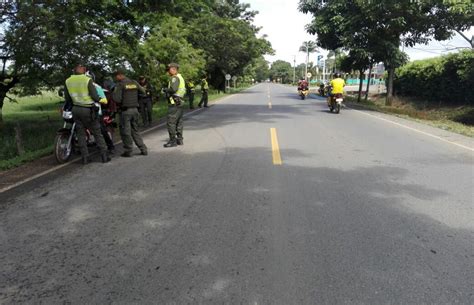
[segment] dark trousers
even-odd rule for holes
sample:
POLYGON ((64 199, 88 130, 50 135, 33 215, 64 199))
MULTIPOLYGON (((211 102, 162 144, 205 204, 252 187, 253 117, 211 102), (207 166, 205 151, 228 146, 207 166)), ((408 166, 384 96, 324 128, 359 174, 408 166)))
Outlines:
POLYGON ((194 109, 194 101, 195 93, 193 92, 188 92, 187 96, 188 96, 189 103, 189 107, 190 109, 194 109))
POLYGON ((202 94, 201 99, 199 105, 199 107, 202 107, 204 104, 204 107, 207 107, 208 103, 208 90, 202 90, 202 94))
POLYGON ((130 108, 125 110, 120 113, 120 131, 123 143, 124 152, 131 153, 133 150, 133 144, 134 142, 142 152, 146 152, 147 148, 138 130, 139 113, 137 108, 130 108))
POLYGON ((183 117, 184 111, 183 106, 169 105, 168 109, 167 120, 167 126, 169 134, 170 140, 174 141, 177 139, 183 140, 183 117))
POLYGON ((100 118, 100 125, 102 136, 103 136, 108 149, 109 150, 114 150, 115 146, 114 145, 113 140, 111 136, 108 131, 108 129, 104 122, 103 123, 102 118, 100 118))
POLYGON ((102 154, 107 152, 107 148, 103 135, 102 137, 101 129, 97 112, 91 108, 82 107, 74 106, 72 110, 74 122, 76 123, 77 134, 78 138, 78 143, 81 153, 82 157, 87 157, 89 154, 87 145, 86 130, 87 129, 92 133, 99 148, 102 154))
POLYGON ((142 118, 143 125, 145 125, 146 126, 151 124, 152 122, 152 99, 150 98, 144 98, 139 100, 140 109, 140 113, 142 118))

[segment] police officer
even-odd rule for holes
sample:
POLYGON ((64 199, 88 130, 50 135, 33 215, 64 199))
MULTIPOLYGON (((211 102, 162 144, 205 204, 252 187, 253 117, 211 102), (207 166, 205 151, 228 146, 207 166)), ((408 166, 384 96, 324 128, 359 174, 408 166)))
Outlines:
POLYGON ((200 102, 198 105, 201 109, 203 105, 207 108, 208 106, 208 94, 209 86, 207 80, 207 76, 205 75, 203 79, 201 81, 201 90, 202 94, 200 102))
POLYGON ((195 86, 193 81, 190 81, 186 82, 186 94, 188 98, 189 102, 189 107, 190 109, 194 109, 194 102, 195 90, 195 86))
POLYGON ((86 141, 86 129, 91 131, 101 152, 101 159, 103 163, 109 162, 110 158, 107 153, 107 147, 101 132, 98 111, 95 103, 99 103, 100 98, 93 83, 92 79, 85 75, 87 71, 86 67, 79 63, 74 70, 75 74, 68 78, 65 85, 65 95, 66 103, 72 103, 73 107, 72 108, 73 117, 77 130, 78 142, 81 153, 83 165, 89 163, 89 154, 86 141))
POLYGON ((142 138, 138 131, 139 111, 138 113, 139 103, 138 105, 139 94, 145 95, 146 91, 136 82, 126 77, 124 71, 119 70, 115 73, 115 77, 118 83, 114 90, 113 99, 118 105, 120 113, 120 129, 124 150, 122 157, 131 157, 133 149, 133 141, 137 145, 140 150, 142 155, 148 155, 147 147, 144 143, 142 138))
POLYGON ((152 122, 152 109, 153 105, 152 94, 152 88, 145 77, 140 75, 138 83, 139 82, 140 86, 144 88, 146 93, 145 95, 140 94, 139 99, 139 103, 142 120, 144 126, 151 126, 152 122))
POLYGON ((170 63, 167 70, 170 77, 168 88, 165 91, 168 103, 167 125, 169 134, 169 142, 163 145, 167 148, 179 145, 183 145, 183 121, 184 103, 183 98, 186 92, 185 82, 183 77, 178 73, 179 65, 175 63, 170 63))

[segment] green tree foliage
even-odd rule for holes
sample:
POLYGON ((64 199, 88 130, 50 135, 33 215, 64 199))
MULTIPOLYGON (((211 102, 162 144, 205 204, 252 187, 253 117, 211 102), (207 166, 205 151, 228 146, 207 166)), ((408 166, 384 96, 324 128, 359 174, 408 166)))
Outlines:
POLYGON ((270 79, 273 81, 280 81, 283 83, 291 83, 293 78, 293 69, 290 63, 282 60, 278 60, 274 62, 273 62, 270 69, 270 79))
POLYGON ((257 38, 258 29, 250 25, 247 21, 239 19, 226 19, 216 16, 210 16, 203 16, 195 20, 192 24, 193 30, 190 35, 190 40, 195 47, 204 50, 207 61, 206 69, 210 77, 210 82, 213 86, 223 90, 225 87, 225 74, 240 75, 243 73, 243 69, 255 59, 265 54, 274 52, 266 38, 257 38))
POLYGON ((445 56, 424 60, 414 61, 403 66, 397 69, 396 77, 394 81, 394 85, 399 95, 403 95, 421 98, 434 103, 442 102, 447 104, 456 105, 469 104, 474 105, 474 51, 470 50, 466 50, 455 54, 450 54, 445 56))
POLYGON ((250 64, 245 68, 243 73, 245 82, 250 83, 252 79, 253 79, 258 82, 262 82, 267 80, 268 78, 269 80, 269 63, 265 59, 263 56, 260 57, 252 61, 252 63, 250 64))
POLYGON ((146 0, 138 1, 109 0, 49 1, 7 1, 0 6, 0 55, 3 65, 0 81, 0 112, 7 94, 13 88, 17 94, 35 94, 46 88, 52 89, 62 84, 77 62, 85 63, 98 77, 99 81, 110 74, 117 67, 127 68, 131 77, 144 73, 158 86, 166 85, 165 65, 172 61, 180 63, 185 78, 196 78, 205 73, 212 75, 211 84, 218 86, 224 72, 239 76, 252 61, 273 50, 265 37, 257 37, 259 29, 250 24, 257 12, 249 10, 249 5, 236 0, 146 0))
POLYGON ((360 54, 365 53, 371 63, 383 60, 388 70, 387 103, 390 103, 393 92, 393 78, 396 67, 403 64, 405 57, 399 50, 400 45, 411 46, 420 43, 427 43, 432 39, 443 40, 452 36, 454 32, 468 28, 473 25, 472 10, 472 4, 460 7, 457 3, 467 3, 471 0, 450 1, 440 0, 424 1, 402 0, 398 1, 386 0, 330 0, 324 1, 300 0, 300 11, 313 14, 313 19, 306 29, 310 32, 318 35, 318 45, 331 50, 341 47, 347 50, 353 50, 360 54))

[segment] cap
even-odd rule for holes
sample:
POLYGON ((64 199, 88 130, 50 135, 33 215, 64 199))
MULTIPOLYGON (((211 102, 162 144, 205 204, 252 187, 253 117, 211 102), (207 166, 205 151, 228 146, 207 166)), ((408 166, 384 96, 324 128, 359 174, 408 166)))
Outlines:
POLYGON ((179 69, 179 65, 176 63, 171 63, 167 66, 167 70, 169 70, 169 69, 174 67, 175 68, 179 69))

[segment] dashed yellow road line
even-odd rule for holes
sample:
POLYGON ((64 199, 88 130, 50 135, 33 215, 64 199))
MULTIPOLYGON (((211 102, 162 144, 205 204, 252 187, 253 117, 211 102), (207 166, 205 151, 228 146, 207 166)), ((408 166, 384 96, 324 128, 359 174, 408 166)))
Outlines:
POLYGON ((271 136, 272 150, 273 164, 276 165, 282 165, 282 161, 280 151, 277 134, 277 132, 275 128, 271 128, 270 130, 271 136))

